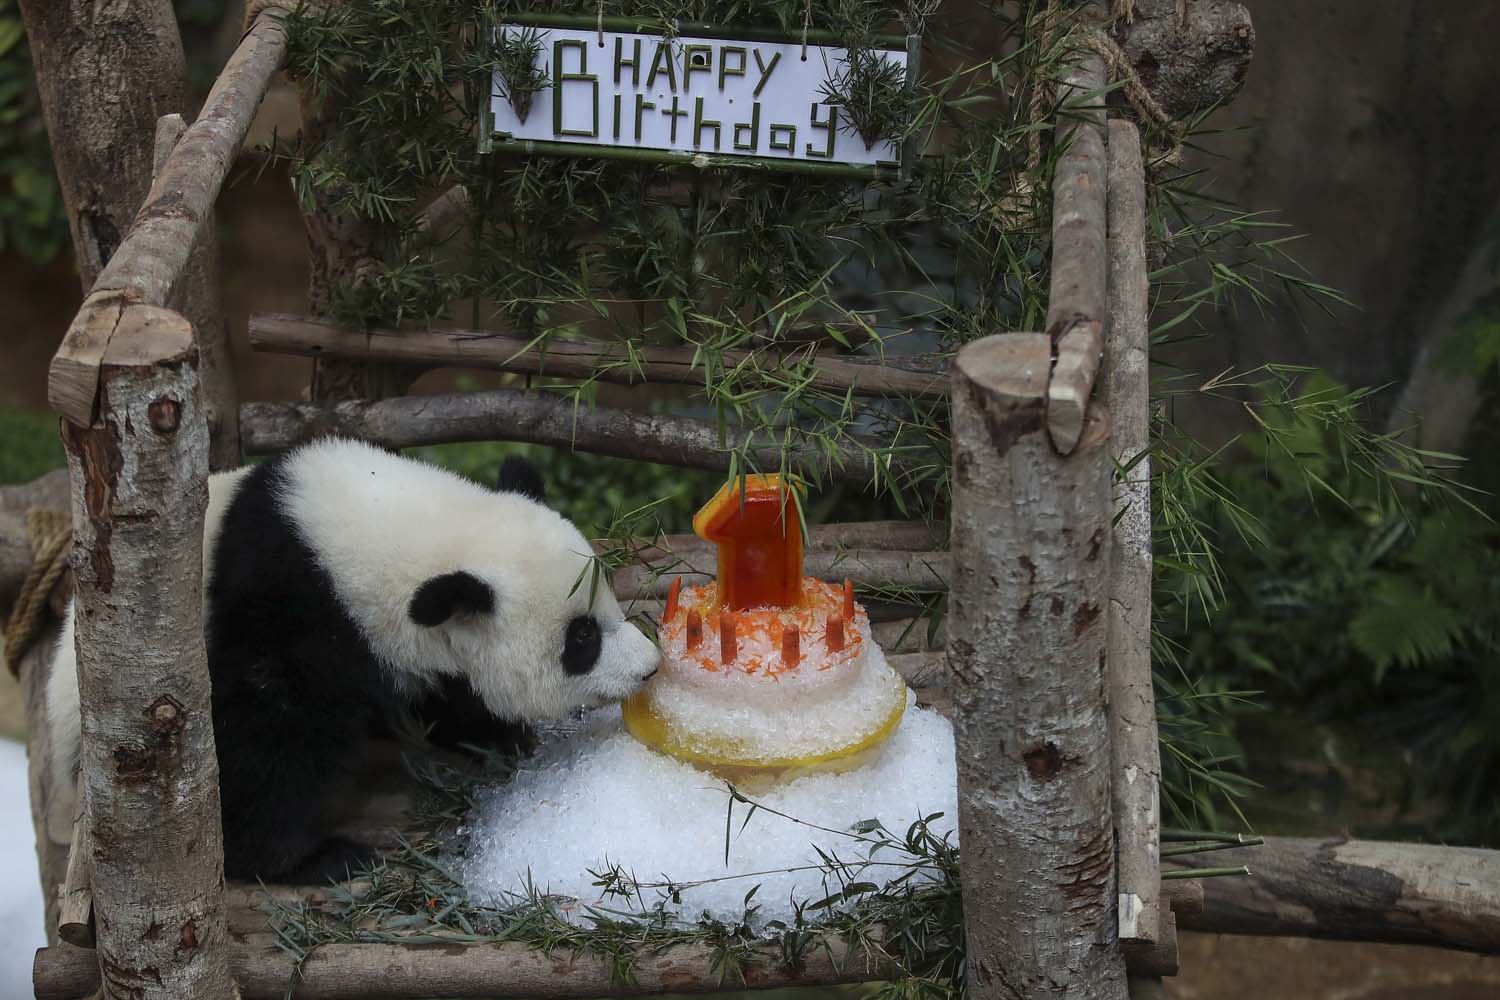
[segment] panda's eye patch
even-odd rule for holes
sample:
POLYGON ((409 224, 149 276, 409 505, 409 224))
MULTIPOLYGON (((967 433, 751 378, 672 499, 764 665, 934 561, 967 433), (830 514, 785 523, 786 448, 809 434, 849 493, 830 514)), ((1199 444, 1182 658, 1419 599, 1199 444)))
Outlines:
POLYGON ((576 675, 586 673, 594 667, 600 655, 602 643, 602 631, 596 619, 591 616, 580 616, 572 619, 567 628, 561 661, 567 673, 576 675))

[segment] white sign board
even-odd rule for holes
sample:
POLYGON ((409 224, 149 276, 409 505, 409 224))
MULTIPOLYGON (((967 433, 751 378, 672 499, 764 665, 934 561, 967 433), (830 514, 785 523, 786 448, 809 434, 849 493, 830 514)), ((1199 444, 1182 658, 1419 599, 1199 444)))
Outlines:
MULTIPOLYGON (((847 56, 844 48, 810 44, 805 47, 798 41, 757 41, 605 31, 589 28, 537 27, 542 49, 538 57, 548 85, 534 94, 526 121, 521 120, 505 94, 505 84, 496 74, 491 101, 494 134, 502 139, 601 147, 619 147, 693 155, 749 157, 826 164, 894 166, 900 158, 897 146, 882 140, 870 147, 856 134, 842 108, 825 103, 827 82, 836 78, 847 56)), ((906 50, 879 50, 878 57, 905 67, 906 50)), ((526 30, 516 25, 501 25, 502 37, 526 30)))

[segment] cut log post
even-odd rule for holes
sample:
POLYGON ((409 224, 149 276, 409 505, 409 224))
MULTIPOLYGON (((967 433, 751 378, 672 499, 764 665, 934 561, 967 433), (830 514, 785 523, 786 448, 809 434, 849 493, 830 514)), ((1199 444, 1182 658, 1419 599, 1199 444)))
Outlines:
MULTIPOLYGON (((279 314, 252 315, 248 329, 254 350, 310 357, 407 365, 418 368, 467 367, 570 379, 594 379, 619 384, 651 383, 702 384, 706 374, 700 354, 693 346, 632 348, 600 340, 553 338, 544 345, 502 331, 450 329, 406 330, 354 328, 316 317, 279 314)), ((804 345, 781 352, 724 351, 723 363, 727 368, 757 361, 780 369, 810 358, 811 386, 840 394, 848 390, 859 396, 910 396, 918 398, 942 398, 947 394, 947 364, 933 355, 890 357, 882 361, 815 354, 804 345)))
MULTIPOLYGON (((538 391, 492 390, 463 393, 329 403, 251 402, 241 406, 242 441, 248 454, 261 454, 284 450, 327 433, 349 436, 394 449, 441 443, 489 440, 525 442, 681 467, 729 471, 731 452, 744 443, 732 430, 721 448, 718 430, 710 423, 689 418, 577 405, 562 397, 538 391)), ((902 463, 876 464, 869 453, 849 448, 831 457, 822 451, 793 452, 789 457, 795 470, 819 482, 825 478, 864 485, 878 475, 901 477, 907 474, 902 463)), ((752 448, 752 458, 761 468, 777 468, 783 453, 778 446, 752 448)))
POLYGON ((1200 914, 1181 913, 1183 929, 1219 933, 1280 935, 1376 942, 1405 943, 1500 954, 1500 851, 1370 841, 1271 837, 1261 846, 1177 857, 1171 861, 1190 867, 1249 866, 1251 877, 1203 879, 1204 905, 1200 914))
POLYGON ((1060 457, 1050 444, 1046 419, 1051 340, 1037 333, 987 336, 962 348, 955 361, 953 393, 954 547, 947 650, 954 703, 969 996, 976 998, 1084 997, 1120 1000, 1126 996, 1125 965, 1117 942, 1109 738, 1103 678, 1111 523, 1109 432, 1104 408, 1094 406, 1074 454, 1060 457))
MULTIPOLYGON (((203 220, 176 294, 164 304, 179 310, 192 322, 197 340, 201 389, 210 435, 210 471, 233 469, 241 463, 238 426, 238 401, 233 350, 219 292, 219 263, 214 214, 211 206, 203 220)), ((188 127, 180 114, 169 114, 157 119, 153 161, 153 180, 160 174, 188 127)))
POLYGON ((1046 330, 1056 349, 1056 359, 1047 394, 1047 422, 1053 445, 1064 454, 1071 453, 1083 432, 1086 408, 1096 379, 1103 345, 1103 323, 1106 313, 1106 149, 1104 88, 1107 80, 1102 59, 1089 53, 1070 65, 1059 85, 1062 107, 1057 120, 1057 140, 1061 150, 1053 178, 1052 265, 1046 330))
POLYGON ((1112 453, 1121 477, 1115 484, 1116 517, 1113 531, 1106 673, 1114 767, 1112 787, 1118 856, 1119 937, 1128 946, 1156 947, 1162 919, 1159 913, 1160 758, 1151 661, 1152 539, 1149 446, 1148 278, 1145 251, 1145 191, 1138 130, 1128 122, 1114 121, 1109 125, 1109 313, 1100 399, 1112 416, 1112 453))
POLYGON ((104 995, 135 999, 230 996, 223 904, 223 863, 218 784, 201 605, 203 519, 207 500, 208 439, 196 382, 196 354, 190 324, 177 313, 145 304, 125 307, 101 361, 99 418, 89 426, 63 425, 72 483, 75 551, 77 653, 82 727, 81 770, 100 965, 106 971, 104 995))
POLYGON ((263 13, 241 42, 214 84, 196 121, 186 130, 156 178, 128 234, 104 266, 54 358, 48 378, 48 398, 53 408, 82 427, 93 423, 101 364, 120 308, 128 302, 164 307, 186 272, 195 240, 201 235, 214 202, 272 77, 284 58, 286 41, 277 12, 263 13))

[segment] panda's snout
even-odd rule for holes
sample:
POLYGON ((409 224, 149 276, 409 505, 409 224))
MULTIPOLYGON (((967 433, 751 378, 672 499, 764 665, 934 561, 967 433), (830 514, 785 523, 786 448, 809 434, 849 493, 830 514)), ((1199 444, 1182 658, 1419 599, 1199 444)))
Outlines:
POLYGON ((641 678, 641 682, 644 683, 659 673, 661 667, 657 666, 641 678))

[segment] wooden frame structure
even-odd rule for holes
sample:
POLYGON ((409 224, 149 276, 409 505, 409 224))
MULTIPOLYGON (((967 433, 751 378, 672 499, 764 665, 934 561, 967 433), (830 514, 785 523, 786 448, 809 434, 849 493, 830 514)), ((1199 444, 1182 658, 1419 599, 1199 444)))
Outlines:
MULTIPOLYGON (((925 357, 890 366, 820 358, 817 378, 861 394, 953 395, 955 492, 951 555, 934 529, 916 524, 840 525, 814 530, 808 571, 951 590, 945 655, 902 621, 876 625, 881 639, 915 635, 893 658, 924 699, 954 716, 958 745, 969 985, 974 997, 1122 997, 1176 971, 1176 916, 1200 921, 1208 906, 1200 882, 1162 880, 1158 807, 1160 768, 1150 666, 1150 524, 1144 177, 1135 126, 1105 119, 1103 62, 1088 55, 1066 76, 1055 186, 1053 284, 1046 332, 998 334, 965 347, 949 372, 925 357), (1031 512, 1022 524, 1006 512, 1017 501, 1031 512)), ((183 132, 165 125, 157 177, 134 225, 74 318, 51 369, 50 401, 66 419, 76 544, 85 782, 66 872, 44 861, 44 887, 64 882, 59 943, 36 954, 36 996, 216 997, 282 997, 292 965, 256 923, 248 886, 223 886, 217 790, 198 593, 208 434, 198 382, 193 330, 167 303, 257 108, 286 52, 276 10, 261 12, 219 77, 197 121, 183 132), (181 610, 170 622, 149 612, 166 603, 181 610)), ((333 430, 391 445, 490 438, 531 441, 712 469, 727 467, 715 433, 691 420, 610 412, 579 415, 541 395, 502 390, 437 397, 246 404, 238 410, 247 452, 272 451, 333 430)), ((600 961, 503 943, 461 948, 395 944, 323 946, 302 967, 297 997, 582 996, 720 989, 705 949, 682 945, 648 956, 627 988, 600 961)), ((494 333, 350 331, 317 319, 261 315, 250 326, 255 347, 353 363, 476 365, 536 374, 594 373, 603 348, 551 348, 544 358, 494 333)), ((836 941, 794 969, 770 952, 746 974, 749 988, 877 980, 887 970, 836 941)), ((694 538, 661 541, 687 575, 712 565, 694 538)), ((625 571, 616 582, 623 600, 654 600, 667 583, 625 571)), ((680 351, 648 355, 651 379, 695 378, 680 351)), ((1225 903, 1239 930, 1275 929, 1273 916, 1225 903)), ((1466 946, 1496 940, 1482 912, 1466 946)), ((311 888, 277 890, 315 906, 327 893, 311 888)), ((1383 927, 1408 929, 1393 900, 1383 927)), ((863 481, 870 471, 851 459, 841 475, 863 481)), ((47 835, 46 805, 34 802, 40 838, 47 835)))

